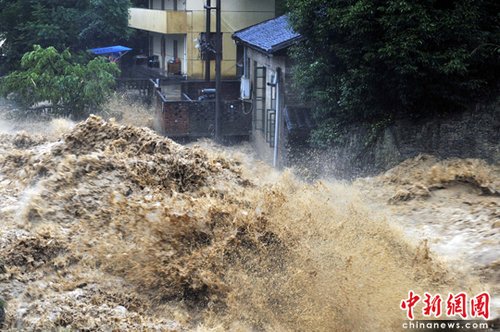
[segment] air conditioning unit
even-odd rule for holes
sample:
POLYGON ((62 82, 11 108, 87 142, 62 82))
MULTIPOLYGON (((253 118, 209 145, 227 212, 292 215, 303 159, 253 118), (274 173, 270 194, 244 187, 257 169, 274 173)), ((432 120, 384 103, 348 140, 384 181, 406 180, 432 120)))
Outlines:
POLYGON ((241 79, 241 83, 240 90, 241 99, 246 100, 251 99, 251 87, 250 80, 251 79, 242 77, 241 79))

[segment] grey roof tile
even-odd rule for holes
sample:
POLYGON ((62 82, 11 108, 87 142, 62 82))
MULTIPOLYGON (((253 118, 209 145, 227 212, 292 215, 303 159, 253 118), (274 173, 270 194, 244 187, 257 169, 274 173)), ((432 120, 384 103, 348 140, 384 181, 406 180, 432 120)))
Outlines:
POLYGON ((233 34, 233 38, 236 40, 262 50, 269 53, 273 53, 288 46, 292 42, 301 38, 301 35, 293 30, 288 21, 288 17, 285 15, 272 19, 238 31, 233 34))

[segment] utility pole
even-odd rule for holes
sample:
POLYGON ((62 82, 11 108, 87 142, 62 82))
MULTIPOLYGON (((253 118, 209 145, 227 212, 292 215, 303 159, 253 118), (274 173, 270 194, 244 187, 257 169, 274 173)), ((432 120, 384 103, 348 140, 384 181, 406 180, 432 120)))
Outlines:
MULTIPOLYGON (((207 0, 205 8, 206 8, 206 38, 205 42, 209 42, 210 40, 211 28, 211 0, 207 0)), ((205 52, 205 58, 206 56, 205 65, 205 81, 209 82, 210 80, 210 73, 211 69, 210 58, 210 54, 207 52, 205 52)))
POLYGON ((221 20, 221 0, 217 0, 216 3, 216 69, 216 92, 215 115, 215 132, 216 140, 221 141, 220 115, 221 109, 221 73, 222 51, 222 43, 221 20))

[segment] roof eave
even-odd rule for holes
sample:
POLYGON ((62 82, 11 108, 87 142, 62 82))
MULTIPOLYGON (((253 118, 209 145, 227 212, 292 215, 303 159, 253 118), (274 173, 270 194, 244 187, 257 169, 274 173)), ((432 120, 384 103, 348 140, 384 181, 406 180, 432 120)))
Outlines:
POLYGON ((235 41, 237 44, 241 44, 258 51, 266 54, 271 55, 275 53, 291 46, 299 41, 303 39, 303 36, 298 36, 296 37, 281 43, 274 46, 270 49, 265 49, 258 46, 254 44, 249 43, 233 35, 232 37, 235 41))
POLYGON ((234 41, 235 39, 236 44, 240 44, 258 51, 261 52, 265 53, 269 53, 269 50, 267 50, 255 45, 242 40, 240 38, 233 36, 234 41))
POLYGON ((287 48, 295 44, 304 38, 300 35, 291 39, 276 45, 272 47, 269 51, 271 54, 287 48))
POLYGON ((277 19, 283 16, 287 16, 286 15, 282 15, 280 16, 271 18, 258 23, 254 24, 250 26, 248 26, 242 29, 235 31, 234 34, 237 34, 247 30, 255 27, 266 23, 277 19))

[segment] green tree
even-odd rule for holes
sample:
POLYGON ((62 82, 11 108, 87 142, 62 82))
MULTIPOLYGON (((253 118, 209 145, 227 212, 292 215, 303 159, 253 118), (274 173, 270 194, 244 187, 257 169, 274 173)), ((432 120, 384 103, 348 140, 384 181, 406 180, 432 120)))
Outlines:
POLYGON ((104 46, 126 40, 130 34, 128 26, 128 10, 130 6, 130 0, 0 0, 0 39, 7 39, 3 49, 7 59, 6 70, 16 69, 23 54, 32 50, 33 45, 37 44, 46 47, 52 46, 61 51, 68 48, 73 52, 81 51, 94 47, 104 46))
POLYGON ((115 82, 115 77, 119 74, 119 70, 115 63, 111 63, 100 57, 94 59, 85 64, 76 63, 69 50, 59 52, 53 47, 43 48, 36 44, 33 51, 27 53, 22 57, 20 69, 9 74, 0 80, 0 92, 4 97, 12 93, 17 101, 26 108, 32 107, 41 102, 47 102, 54 108, 77 117, 85 116, 89 111, 96 108, 105 101, 112 92, 115 82))
POLYGON ((128 26, 129 16, 129 9, 131 5, 130 0, 90 0, 89 5, 85 12, 84 23, 79 34, 80 47, 83 49, 89 45, 102 46, 106 46, 106 44, 115 44, 128 39, 132 33, 128 26))
POLYGON ((278 16, 282 15, 286 13, 287 1, 285 0, 275 0, 275 6, 276 16, 278 16))
POLYGON ((304 98, 315 102, 315 115, 322 124, 313 137, 316 143, 331 143, 334 139, 336 130, 331 128, 346 122, 358 121, 376 123, 387 123, 396 117, 411 117, 428 116, 460 109, 466 105, 492 95, 498 91, 500 42, 499 15, 500 2, 492 0, 423 0, 419 1, 401 0, 359 0, 355 1, 339 0, 288 0, 292 26, 307 39, 292 52, 296 62, 295 78, 304 98))

